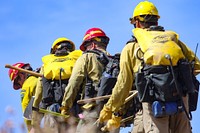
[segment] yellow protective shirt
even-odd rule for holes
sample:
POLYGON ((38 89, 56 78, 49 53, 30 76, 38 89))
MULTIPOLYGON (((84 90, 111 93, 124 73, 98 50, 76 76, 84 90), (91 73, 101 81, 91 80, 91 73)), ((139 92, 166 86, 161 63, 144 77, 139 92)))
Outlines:
MULTIPOLYGON (((138 69, 141 65, 141 61, 139 59, 135 57, 135 54, 139 46, 138 43, 134 42, 132 43, 128 43, 123 49, 121 53, 120 60, 120 70, 116 84, 114 88, 113 87, 112 95, 109 100, 106 104, 107 107, 112 109, 112 111, 118 111, 120 108, 124 103, 126 97, 128 97, 129 93, 130 89, 131 90, 135 79, 134 76, 138 69)), ((194 59, 195 55, 194 54, 185 44, 178 40, 178 44, 182 49, 185 57, 190 60, 190 61, 194 59)), ((200 62, 198 58, 196 56, 195 63, 195 70, 200 69, 200 62)))
MULTIPOLYGON (((21 93, 21 99, 22 111, 24 112, 30 101, 33 95, 34 97, 35 93, 35 89, 37 84, 37 77, 33 76, 31 76, 27 78, 24 82, 22 86, 21 93)), ((31 128, 31 121, 29 120, 24 119, 25 122, 28 130, 29 132, 31 128)))
POLYGON ((53 54, 47 55, 42 58, 44 70, 44 77, 48 79, 56 79, 56 80, 60 79, 60 73, 61 75, 61 79, 68 79, 71 75, 72 70, 75 63, 78 58, 82 55, 82 51, 78 50, 74 50, 76 51, 71 52, 67 55, 63 56, 56 56, 53 54))
POLYGON ((170 63, 169 59, 166 58, 166 55, 170 55, 172 61, 172 65, 175 66, 176 66, 179 60, 185 58, 181 49, 178 44, 178 36, 175 32, 171 31, 150 31, 147 29, 136 28, 134 29, 133 30, 134 36, 136 37, 137 41, 140 46, 141 49, 144 53, 144 62, 149 65, 170 65, 170 63))

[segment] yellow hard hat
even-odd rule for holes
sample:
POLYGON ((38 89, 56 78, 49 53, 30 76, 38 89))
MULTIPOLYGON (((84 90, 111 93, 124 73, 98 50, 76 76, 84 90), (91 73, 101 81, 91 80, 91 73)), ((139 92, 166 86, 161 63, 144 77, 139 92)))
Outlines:
POLYGON ((148 1, 144 1, 142 2, 141 2, 135 7, 132 18, 135 19, 136 17, 140 17, 142 15, 153 15, 158 17, 156 18, 160 18, 160 17, 158 13, 158 11, 154 4, 148 1))
POLYGON ((51 49, 51 54, 54 54, 56 49, 58 48, 58 44, 62 42, 69 42, 72 46, 71 52, 72 51, 76 50, 75 49, 75 45, 72 41, 67 38, 63 37, 61 37, 57 39, 53 42, 51 49))

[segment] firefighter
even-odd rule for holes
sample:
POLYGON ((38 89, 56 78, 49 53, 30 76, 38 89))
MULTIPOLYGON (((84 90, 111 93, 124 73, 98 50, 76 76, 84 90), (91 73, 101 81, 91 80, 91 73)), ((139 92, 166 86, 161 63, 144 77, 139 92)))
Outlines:
MULTIPOLYGON (((119 108, 124 102, 132 86, 132 84, 136 78, 137 74, 144 70, 142 65, 149 64, 145 67, 150 67, 158 65, 167 63, 167 66, 162 68, 171 68, 175 68, 179 60, 176 60, 176 58, 171 58, 168 54, 167 56, 157 57, 163 53, 161 52, 166 52, 166 49, 157 49, 155 57, 159 58, 152 58, 154 57, 152 49, 156 48, 158 47, 150 47, 155 43, 159 42, 165 44, 165 42, 176 47, 169 49, 169 52, 172 52, 172 55, 176 55, 180 60, 185 58, 190 61, 194 60, 194 70, 200 69, 200 61, 190 49, 182 42, 178 39, 177 34, 171 31, 165 32, 164 28, 158 25, 158 20, 160 16, 157 9, 154 4, 148 1, 141 2, 135 7, 132 18, 130 20, 134 27, 133 32, 135 37, 134 39, 135 41, 127 44, 122 51, 121 56, 120 67, 120 71, 117 82, 113 90, 112 95, 108 102, 104 106, 100 114, 100 122, 108 122, 106 127, 109 131, 118 127, 121 119, 119 116, 113 114, 112 112, 118 112, 119 108), (155 34, 158 37, 153 38, 155 34), (180 52, 177 54, 176 49, 180 52), (171 44, 176 42, 176 45, 171 44), (141 45, 145 44, 143 48, 141 45), (148 59, 147 57, 153 57, 148 59), (172 61, 170 64, 170 59, 172 61)), ((166 94, 175 105, 179 107, 185 106, 184 111, 180 110, 175 113, 171 115, 166 115, 158 117, 154 116, 153 108, 152 106, 155 99, 159 101, 159 100, 155 98, 162 98, 155 94, 155 89, 151 95, 150 90, 145 93, 144 89, 146 84, 149 85, 148 83, 144 84, 140 83, 145 86, 137 93, 142 101, 143 113, 143 121, 145 133, 190 133, 191 131, 190 121, 187 117, 188 107, 188 93, 186 93, 180 97, 179 96, 177 87, 174 93, 166 94), (178 100, 182 99, 183 103, 179 106, 178 106, 176 102, 177 98, 178 100), (147 94, 150 98, 144 99, 147 94), (143 91, 144 97, 140 97, 143 91), (152 95, 155 97, 151 97, 152 95)), ((168 103, 168 99, 166 97, 166 102, 163 102, 164 107, 168 103)), ((173 73, 169 69, 165 69, 169 74, 173 73)), ((140 82, 145 81, 145 79, 143 78, 139 80, 140 82)), ((136 89, 139 84, 135 81, 136 89)), ((145 78, 154 78, 150 76, 145 78)), ((179 83, 185 83, 177 81, 179 83)), ((154 84, 150 84, 154 87, 154 84)), ((165 45, 160 45, 161 47, 165 45)), ((174 83, 175 84, 174 80, 172 79, 174 83)), ((153 72, 155 73, 159 71, 153 72)))
MULTIPOLYGON (((107 46, 109 42, 109 38, 102 29, 98 28, 91 28, 86 31, 86 32, 84 36, 82 44, 81 43, 80 48, 84 53, 77 61, 75 65, 71 76, 69 80, 69 82, 65 90, 65 93, 62 104, 62 109, 61 113, 64 114, 68 114, 71 107, 76 97, 79 93, 81 91, 84 96, 83 98, 91 98, 96 96, 97 94, 99 81, 101 77, 102 73, 104 69, 104 65, 97 59, 101 56, 93 52, 87 52, 91 50, 95 50, 103 53, 109 55, 109 54, 106 50, 107 46)), ((95 133, 99 133, 102 131, 94 124, 97 120, 99 115, 98 108, 95 101, 90 103, 87 103, 82 106, 83 112, 83 118, 79 121, 76 132, 79 133, 88 132, 95 133)))
MULTIPOLYGON (((60 109, 61 105, 61 104, 64 93, 65 86, 68 84, 68 80, 71 75, 72 70, 75 63, 78 58, 82 55, 82 51, 78 50, 75 50, 75 45, 72 41, 65 37, 61 37, 56 39, 53 43, 49 54, 42 57, 43 64, 40 72, 43 76, 38 79, 36 90, 35 98, 33 103, 32 124, 33 125, 32 132, 41 132, 40 124, 42 116, 43 116, 44 122, 44 129, 41 129, 47 132, 58 133, 62 133, 67 131, 71 129, 71 127, 75 126, 77 122, 71 123, 71 126, 65 122, 62 118, 63 117, 57 117, 52 114, 44 113, 46 114, 42 114, 36 109, 40 108, 53 112, 60 113, 59 107, 60 109)), ((73 115, 77 114, 76 113, 74 109, 73 115)))
MULTIPOLYGON (((20 91, 21 99, 22 111, 24 112, 30 101, 33 95, 34 97, 35 93, 35 90, 37 82, 37 77, 29 75, 28 73, 18 71, 18 70, 13 69, 9 69, 9 74, 10 80, 13 82, 13 86, 14 90, 19 90, 21 87, 21 93, 20 91)), ((33 70, 29 63, 22 63, 20 62, 12 65, 15 67, 16 67, 32 71, 33 70)), ((31 120, 24 119, 28 132, 31 130, 31 120)))

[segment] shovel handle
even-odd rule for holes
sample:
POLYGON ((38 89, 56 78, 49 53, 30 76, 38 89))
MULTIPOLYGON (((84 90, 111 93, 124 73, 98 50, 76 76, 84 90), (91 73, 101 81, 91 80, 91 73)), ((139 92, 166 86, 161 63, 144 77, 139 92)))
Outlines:
POLYGON ((42 77, 43 75, 39 73, 38 73, 28 70, 20 68, 7 64, 6 63, 5 68, 9 68, 17 70, 21 72, 24 72, 37 77, 42 77))

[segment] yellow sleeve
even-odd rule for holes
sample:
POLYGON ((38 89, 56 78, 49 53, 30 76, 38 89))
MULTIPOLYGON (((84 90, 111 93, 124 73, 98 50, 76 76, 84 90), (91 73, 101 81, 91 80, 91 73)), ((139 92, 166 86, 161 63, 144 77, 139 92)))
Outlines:
MULTIPOLYGON (((35 97, 33 103, 33 107, 35 107, 39 108, 39 105, 42 99, 42 90, 43 92, 42 83, 42 77, 38 77, 35 91, 35 97)), ((36 126, 40 125, 41 118, 42 118, 40 114, 36 111, 33 111, 32 114, 32 119, 31 124, 32 126, 36 126)), ((41 67, 40 73, 43 74, 43 67, 41 67)))
POLYGON ((24 113, 24 111, 28 105, 30 100, 31 100, 32 96, 36 95, 35 94, 35 90, 37 81, 37 78, 33 76, 31 76, 27 78, 24 83, 22 87, 22 89, 24 92, 25 90, 24 95, 21 105, 22 103, 22 110, 24 113))
POLYGON ((124 48, 121 53, 120 60, 120 70, 115 87, 113 89, 112 94, 109 100, 106 105, 107 106, 113 110, 111 111, 118 111, 120 108, 124 103, 126 97, 128 97, 129 93, 129 92, 132 88, 134 81, 134 72, 138 70, 138 63, 140 63, 136 59, 134 55, 135 43, 128 43, 124 48))
POLYGON ((85 77, 88 76, 93 82, 93 84, 97 86, 97 85, 102 74, 103 67, 101 63, 97 60, 96 55, 97 54, 91 53, 85 53, 87 54, 83 54, 76 62, 73 69, 72 74, 69 80, 67 87, 65 88, 65 92, 62 103, 62 106, 64 106, 67 108, 71 108, 75 99, 77 95, 77 94, 82 86, 85 82, 85 77))
MULTIPOLYGON (((37 80, 37 78, 33 76, 31 76, 27 78, 24 83, 22 87, 21 95, 22 97, 22 103, 21 101, 22 107, 22 111, 24 112, 30 101, 32 97, 33 96, 35 95, 35 91, 37 80)), ((29 120, 24 119, 24 121, 29 132, 31 129, 31 121, 29 120)))
POLYGON ((189 58, 189 61, 191 61, 195 59, 195 65, 194 70, 200 70, 200 61, 196 55, 196 59, 195 57, 195 53, 188 47, 182 42, 180 40, 178 41, 179 45, 180 47, 181 45, 181 48, 183 52, 183 53, 188 60, 189 58))
POLYGON ((72 74, 69 80, 67 87, 65 89, 64 98, 63 96, 62 106, 63 106, 69 109, 70 108, 71 108, 78 92, 84 79, 86 73, 85 64, 85 54, 78 58, 78 60, 76 62, 72 71, 72 74))
MULTIPOLYGON (((42 77, 40 77, 37 79, 37 83, 35 91, 35 98, 33 104, 34 107, 39 107, 39 105, 42 99, 42 90, 43 92, 42 83, 42 77)), ((41 67, 40 73, 43 74, 43 67, 41 67)))

